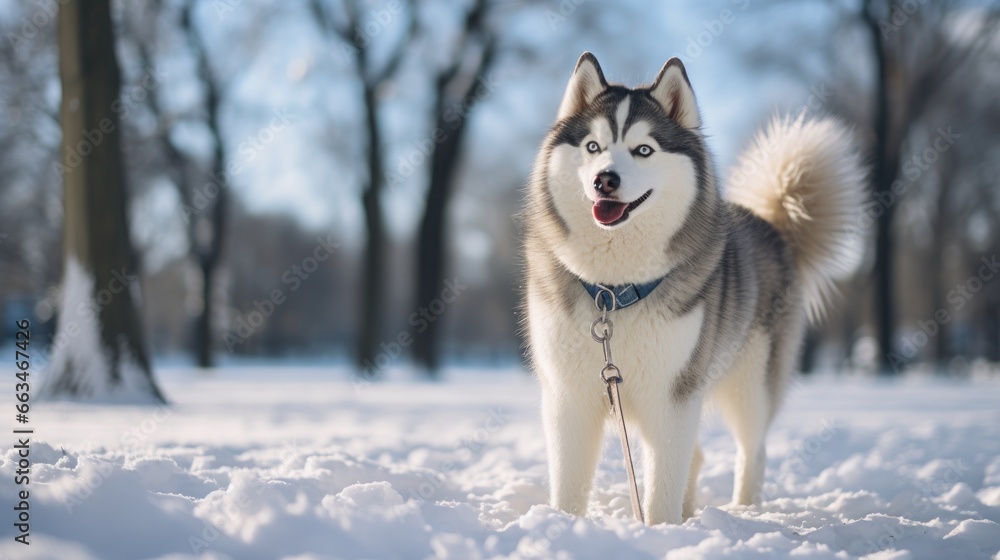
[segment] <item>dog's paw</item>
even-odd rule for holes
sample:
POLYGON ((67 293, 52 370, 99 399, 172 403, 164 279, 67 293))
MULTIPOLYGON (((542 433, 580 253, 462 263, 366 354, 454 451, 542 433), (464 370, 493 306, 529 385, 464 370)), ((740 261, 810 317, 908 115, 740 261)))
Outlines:
POLYGON ((718 506, 718 510, 719 509, 728 513, 740 513, 755 510, 755 505, 749 505, 741 504, 737 502, 733 501, 728 503, 724 505, 718 506))

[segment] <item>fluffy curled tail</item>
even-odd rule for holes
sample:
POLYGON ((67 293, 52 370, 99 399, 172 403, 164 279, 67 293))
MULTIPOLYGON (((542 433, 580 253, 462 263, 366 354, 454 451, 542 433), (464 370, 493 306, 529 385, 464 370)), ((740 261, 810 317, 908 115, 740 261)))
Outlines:
POLYGON ((791 246, 802 283, 809 316, 814 320, 822 316, 824 306, 835 291, 833 280, 846 276, 857 266, 860 255, 860 241, 854 232, 864 204, 864 187, 866 175, 848 129, 839 121, 831 118, 806 119, 804 114, 795 119, 776 117, 754 140, 741 156, 728 184, 727 198, 734 203, 743 206, 775 227, 791 246))

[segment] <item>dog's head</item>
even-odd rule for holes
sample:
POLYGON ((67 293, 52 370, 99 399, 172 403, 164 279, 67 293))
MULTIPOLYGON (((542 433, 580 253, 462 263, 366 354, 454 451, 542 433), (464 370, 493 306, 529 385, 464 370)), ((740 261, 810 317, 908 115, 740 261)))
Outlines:
POLYGON ((673 235, 679 231, 701 191, 712 188, 707 169, 708 165, 695 97, 682 63, 675 57, 666 62, 651 86, 634 88, 608 84, 595 57, 587 52, 579 60, 565 92, 557 118, 536 168, 536 177, 542 177, 540 200, 563 238, 554 243, 557 256, 578 276, 595 281, 613 282, 618 268, 622 279, 634 282, 655 277, 666 264, 659 258, 641 257, 651 251, 661 255, 673 235))

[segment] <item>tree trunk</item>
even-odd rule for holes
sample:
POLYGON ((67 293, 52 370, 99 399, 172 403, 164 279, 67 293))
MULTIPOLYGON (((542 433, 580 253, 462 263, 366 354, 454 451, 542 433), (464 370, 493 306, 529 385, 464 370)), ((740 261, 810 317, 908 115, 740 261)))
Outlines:
POLYGON ((64 265, 62 297, 57 330, 43 394, 58 397, 165 402, 151 373, 136 302, 140 291, 136 259, 130 240, 118 114, 114 111, 120 88, 120 76, 116 58, 109 0, 70 0, 59 8, 58 27, 61 87, 62 163, 56 166, 64 185, 64 265))
POLYGON ((938 172, 940 184, 931 227, 934 240, 931 244, 927 270, 929 274, 928 280, 929 300, 932 305, 928 316, 937 326, 933 347, 934 351, 933 358, 937 373, 945 376, 948 372, 948 362, 950 361, 949 328, 950 321, 942 322, 937 321, 937 310, 946 310, 947 273, 944 252, 948 250, 951 230, 949 222, 950 214, 949 202, 951 198, 948 183, 949 178, 953 177, 953 152, 943 152, 938 163, 938 172))
POLYGON ((987 304, 986 312, 987 316, 985 326, 985 334, 988 345, 986 351, 986 359, 994 363, 1000 361, 1000 302, 992 302, 987 304))
MULTIPOLYGON (((214 315, 214 281, 221 258, 225 236, 229 184, 220 184, 211 212, 211 216, 200 218, 207 221, 206 228, 209 232, 210 238, 204 246, 199 247, 197 256, 203 279, 202 288, 203 307, 197 321, 196 353, 199 367, 205 368, 214 367, 213 352, 213 344, 214 336, 212 322, 214 315)), ((226 161, 219 117, 220 99, 216 85, 206 70, 204 78, 207 90, 208 127, 212 134, 215 142, 215 149, 213 155, 213 179, 224 183, 226 161)), ((207 60, 202 63, 207 67, 207 60)), ((206 56, 203 50, 201 57, 206 56)))
POLYGON ((894 266, 893 220, 897 202, 891 188, 899 169, 899 146, 892 146, 892 109, 890 105, 890 80, 888 59, 878 20, 870 9, 869 2, 866 13, 876 63, 874 127, 875 137, 874 153, 873 186, 876 201, 880 202, 883 212, 877 219, 874 304, 880 355, 879 372, 885 375, 895 373, 891 354, 895 351, 895 311, 893 298, 894 266))
MULTIPOLYGON (((465 128, 465 118, 450 131, 444 121, 442 108, 443 100, 438 98, 436 127, 447 132, 444 140, 436 145, 431 158, 430 181, 423 215, 420 226, 418 242, 416 309, 427 306, 436 298, 440 297, 444 276, 447 248, 444 235, 447 206, 451 194, 453 177, 458 160, 459 150, 465 128)), ((440 324, 437 320, 428 322, 424 333, 415 333, 413 354, 416 363, 426 368, 431 375, 435 374, 439 365, 438 342, 440 324)))
MULTIPOLYGON (((452 194, 454 178, 460 158, 460 152, 469 119, 469 109, 465 109, 456 122, 449 110, 457 100, 459 108, 471 108, 482 79, 491 67, 495 52, 495 44, 490 37, 484 46, 480 61, 471 76, 446 72, 439 77, 436 84, 434 109, 436 117, 434 136, 438 139, 438 131, 442 131, 445 137, 436 143, 431 157, 430 180, 418 238, 416 309, 428 306, 432 300, 440 297, 443 287, 447 249, 445 235, 447 207, 452 194), (458 98, 448 94, 454 91, 461 81, 467 81, 458 98)), ((435 320, 427 322, 427 328, 421 333, 415 333, 413 354, 415 362, 426 369, 431 376, 435 375, 440 364, 439 345, 440 321, 435 320)))
POLYGON ((217 183, 218 189, 206 192, 216 192, 209 216, 202 213, 195 217, 190 230, 192 254, 199 268, 202 279, 202 308, 195 320, 194 352, 199 368, 213 368, 214 333, 213 320, 215 315, 214 282, 221 259, 225 236, 228 201, 228 186, 225 175, 226 161, 220 118, 221 97, 218 84, 209 64, 206 48, 193 19, 193 2, 186 5, 182 20, 188 36, 188 42, 197 59, 197 74, 206 89, 206 123, 215 143, 212 161, 211 181, 217 183))
POLYGON ((194 339, 193 343, 195 356, 198 367, 203 368, 210 368, 214 367, 212 347, 212 303, 213 267, 200 258, 198 262, 202 278, 202 309, 195 319, 194 339))
MULTIPOLYGON (((362 2, 356 0, 344 1, 341 7, 346 13, 346 23, 335 22, 328 14, 323 2, 312 0, 310 7, 316 19, 326 31, 344 41, 341 47, 345 53, 353 53, 358 78, 361 84, 365 126, 367 130, 367 184, 363 186, 362 203, 365 220, 366 244, 364 254, 361 316, 356 361, 359 375, 375 378, 395 355, 387 355, 386 359, 378 360, 379 341, 385 305, 386 292, 384 253, 385 239, 381 203, 381 193, 384 180, 384 174, 377 92, 380 86, 391 80, 406 54, 418 27, 414 5, 407 5, 407 31, 391 51, 381 68, 376 71, 371 63, 368 42, 357 42, 356 32, 362 25, 362 2)), ((367 17, 372 17, 370 10, 367 17)))
POLYGON ((368 134, 368 159, 367 163, 368 183, 364 190, 362 198, 367 237, 365 251, 363 294, 363 306, 361 312, 361 331, 359 339, 358 365, 368 378, 380 373, 376 358, 381 320, 384 311, 385 292, 383 247, 385 243, 381 209, 382 162, 381 141, 374 87, 365 84, 363 95, 365 114, 365 123, 368 134))
MULTIPOLYGON (((214 282, 217 270, 221 260, 226 224, 228 193, 228 185, 221 185, 212 210, 210 221, 211 238, 207 246, 199 250, 197 257, 202 276, 202 298, 203 304, 200 315, 197 317, 195 347, 199 368, 214 368, 213 349, 214 334, 211 321, 215 315, 214 307, 214 282)), ((215 152, 214 177, 223 177, 225 162, 221 135, 213 125, 209 127, 215 131, 217 146, 215 152)))
MULTIPOLYGON (((937 330, 934 336, 933 351, 933 361, 938 374, 947 374, 947 363, 950 359, 948 341, 948 324, 936 321, 937 311, 946 308, 945 303, 946 268, 944 262, 944 252, 948 243, 943 228, 944 217, 938 217, 935 230, 936 240, 929 249, 931 253, 926 264, 930 264, 928 281, 929 299, 932 305, 927 317, 936 324, 937 330)), ((943 208, 939 206, 938 211, 942 212, 943 208)))

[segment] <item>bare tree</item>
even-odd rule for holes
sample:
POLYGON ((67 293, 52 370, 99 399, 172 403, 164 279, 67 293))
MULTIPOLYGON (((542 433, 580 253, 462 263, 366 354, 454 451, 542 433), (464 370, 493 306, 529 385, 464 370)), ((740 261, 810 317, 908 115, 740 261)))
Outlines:
MULTIPOLYGON (((475 0, 465 17, 462 32, 454 47, 446 64, 434 75, 433 106, 434 129, 432 134, 435 141, 429 168, 429 185, 418 237, 417 282, 415 309, 426 306, 440 295, 444 279, 447 249, 445 241, 445 230, 447 207, 453 191, 456 170, 460 161, 462 145, 471 111, 482 100, 477 98, 490 92, 487 75, 496 59, 497 37, 490 26, 487 0, 475 0)), ((439 363, 438 350, 439 321, 428 322, 425 330, 414 337, 414 359, 433 375, 439 363)))
POLYGON ((62 148, 63 158, 59 168, 63 179, 65 208, 63 293, 57 333, 43 394, 78 398, 101 397, 142 398, 164 403, 164 399, 153 378, 146 351, 138 307, 139 286, 136 257, 131 247, 117 105, 121 78, 116 58, 109 0, 71 0, 59 7, 57 32, 60 53, 62 148))
MULTIPOLYGON (((154 141, 160 153, 162 169, 176 188, 181 202, 181 212, 187 228, 188 252, 199 273, 202 304, 195 314, 193 335, 190 339, 196 363, 203 368, 212 368, 216 329, 212 319, 216 317, 214 290, 216 274, 220 266, 226 233, 229 198, 225 174, 227 162, 220 115, 223 101, 223 88, 220 73, 214 69, 194 15, 197 0, 187 0, 180 7, 176 29, 181 33, 194 61, 197 81, 204 91, 201 110, 181 115, 171 113, 160 99, 164 91, 161 87, 149 93, 145 102, 157 121, 154 141), (209 157, 209 169, 177 145, 171 134, 175 124, 194 121, 202 123, 212 139, 212 152, 209 157)), ((172 15, 167 4, 158 1, 151 7, 132 7, 126 11, 127 30, 131 33, 142 67, 153 68, 155 61, 154 45, 159 38, 158 17, 162 14, 172 15), (140 16, 146 16, 146 21, 140 21, 140 16)))
POLYGON ((876 225, 874 305, 881 359, 880 370, 885 374, 899 369, 892 367, 890 356, 895 347, 895 296, 893 224, 896 208, 893 186, 901 173, 901 153, 913 125, 923 117, 931 103, 958 69, 979 53, 993 39, 996 29, 996 12, 990 15, 989 23, 981 27, 968 43, 956 40, 954 28, 948 28, 948 16, 954 14, 958 3, 951 2, 918 4, 891 0, 864 0, 860 17, 869 36, 875 67, 872 122, 874 133, 872 182, 875 199, 884 205, 876 225))
MULTIPOLYGON (((751 62, 778 65, 810 84, 833 84, 834 95, 825 108, 861 125, 860 129, 869 134, 871 174, 874 250, 870 314, 880 348, 877 368, 886 375, 900 370, 896 328, 901 315, 896 304, 901 289, 916 280, 901 281, 896 275, 901 243, 907 246, 913 240, 897 238, 901 232, 896 220, 901 201, 911 197, 911 178, 903 174, 904 166, 923 137, 940 125, 940 118, 929 118, 930 112, 945 104, 951 122, 967 109, 962 103, 948 104, 948 90, 962 90, 966 85, 954 82, 956 75, 974 65, 996 36, 998 9, 960 0, 921 2, 898 0, 864 0, 859 4, 827 0, 818 3, 832 10, 834 37, 802 36, 795 44, 813 44, 826 64, 817 66, 797 48, 790 56, 787 48, 749 50, 751 62), (874 75, 865 78, 858 70, 868 68, 857 63, 858 56, 870 57, 874 75), (966 25, 976 19, 979 25, 966 25)), ((935 343, 941 351, 944 337, 935 343)), ((938 162, 948 166, 947 157, 938 162)), ((784 46, 789 39, 783 35, 784 46)), ((930 174, 920 180, 929 180, 930 174)))
POLYGON ((363 120, 367 138, 364 184, 362 190, 362 201, 367 240, 365 246, 361 321, 357 363, 362 370, 375 360, 381 323, 385 312, 385 235, 381 205, 385 174, 382 132, 383 124, 379 112, 379 89, 392 80, 403 60, 416 32, 415 8, 410 4, 404 11, 408 19, 407 30, 390 51, 384 62, 378 64, 373 60, 370 38, 359 35, 363 17, 367 14, 359 0, 342 0, 338 16, 321 0, 311 0, 310 7, 316 21, 327 34, 342 44, 340 51, 351 55, 361 91, 361 103, 364 114, 363 120))
MULTIPOLYGON (((216 195, 201 209, 191 205, 193 193, 191 189, 181 189, 185 207, 198 210, 194 217, 185 212, 189 228, 191 251, 200 269, 202 278, 202 307, 196 321, 194 341, 197 363, 202 367, 211 367, 213 363, 212 353, 213 349, 214 282, 221 258, 225 236, 228 199, 228 184, 219 184, 217 189, 205 190, 216 195)), ((198 76, 205 90, 206 125, 213 139, 212 168, 209 177, 224 182, 226 163, 226 156, 220 120, 221 96, 219 79, 212 69, 204 42, 192 18, 193 0, 185 4, 182 14, 182 25, 187 35, 190 48, 195 57, 198 76)))
POLYGON ((9 25, 0 30, 0 35, 8 39, 0 43, 0 105, 3 109, 0 124, 0 203, 0 268, 5 272, 0 279, 0 298, 5 292, 43 297, 46 290, 59 283, 61 245, 58 227, 62 218, 60 181, 52 171, 52 162, 59 157, 59 126, 58 103, 52 103, 46 93, 58 76, 55 25, 40 26, 30 40, 23 37, 17 22, 27 20, 31 6, 19 6, 13 9, 24 9, 24 14, 14 13, 9 25))
MULTIPOLYGON (((35 6, 17 4, 0 33, 7 39, 0 44, 0 105, 3 109, 0 129, 0 207, 0 300, 9 294, 44 300, 39 319, 47 323, 53 302, 48 299, 60 281, 62 246, 60 225, 62 221, 62 185, 51 164, 59 158, 60 129, 58 100, 46 95, 59 78, 56 25, 38 25, 29 39, 23 25, 33 13, 35 6)), ((37 325, 35 332, 49 336, 52 324, 37 325)))

